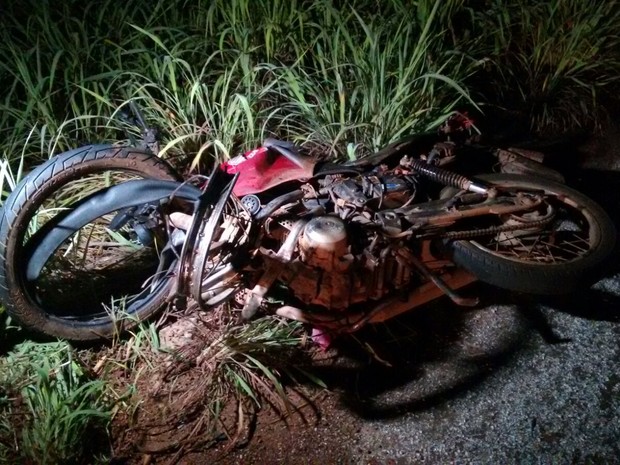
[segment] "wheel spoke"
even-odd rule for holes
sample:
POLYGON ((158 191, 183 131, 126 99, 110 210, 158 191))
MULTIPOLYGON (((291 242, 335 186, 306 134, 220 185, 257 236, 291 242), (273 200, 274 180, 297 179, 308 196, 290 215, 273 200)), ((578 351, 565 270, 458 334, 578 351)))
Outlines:
POLYGON ((535 234, 528 234, 522 235, 512 232, 504 232, 491 239, 483 246, 495 254, 522 261, 530 261, 538 263, 559 263, 576 259, 588 253, 590 246, 587 238, 579 231, 561 231, 557 232, 549 231, 542 231, 535 234))

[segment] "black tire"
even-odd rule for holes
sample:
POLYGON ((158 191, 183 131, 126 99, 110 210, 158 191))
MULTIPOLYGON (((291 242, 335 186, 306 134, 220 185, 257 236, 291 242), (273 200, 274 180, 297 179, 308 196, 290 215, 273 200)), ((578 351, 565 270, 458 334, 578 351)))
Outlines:
POLYGON ((536 177, 505 174, 492 174, 477 177, 483 180, 503 187, 530 190, 540 190, 551 196, 558 214, 572 215, 571 219, 558 220, 544 227, 543 231, 536 231, 524 236, 515 236, 509 240, 496 238, 454 241, 449 244, 454 262, 472 273, 481 281, 510 290, 538 294, 559 294, 568 293, 596 281, 602 264, 612 251, 615 244, 616 231, 611 219, 599 205, 584 195, 562 184, 536 177), (555 238, 570 235, 564 248, 577 256, 561 256, 550 260, 536 256, 533 247, 542 248, 553 256, 554 247, 562 251, 555 238), (512 258, 490 249, 493 243, 495 247, 502 242, 502 247, 508 249, 517 245, 523 251, 523 243, 532 244, 523 257, 512 258), (575 249, 567 249, 571 243, 576 244, 575 249))
MULTIPOLYGON (((80 305, 80 297, 71 295, 64 300, 56 295, 73 292, 72 287, 76 281, 55 281, 66 284, 42 294, 52 297, 41 299, 40 284, 35 285, 27 281, 25 272, 28 242, 38 221, 48 221, 53 217, 54 209, 43 210, 64 192, 70 192, 72 197, 63 205, 68 205, 88 195, 88 186, 93 186, 91 192, 101 188, 97 183, 77 184, 85 179, 106 176, 105 180, 111 183, 120 182, 130 178, 143 178, 167 180, 178 180, 178 176, 169 164, 149 153, 132 148, 103 145, 94 145, 80 148, 56 156, 34 170, 19 183, 4 203, 0 219, 0 297, 10 315, 25 327, 50 336, 76 340, 91 340, 111 337, 119 331, 149 317, 163 305, 167 292, 162 286, 135 305, 127 309, 128 316, 120 322, 102 306, 111 303, 99 301, 96 308, 70 310, 73 304, 80 305), (50 304, 56 299, 63 304, 50 304)), ((90 288, 91 274, 85 274, 80 286, 85 289, 90 288)), ((50 264, 51 274, 63 275, 64 269, 50 264)), ((85 249, 91 247, 89 237, 85 249)), ((117 284, 125 279, 110 278, 116 280, 117 284)))

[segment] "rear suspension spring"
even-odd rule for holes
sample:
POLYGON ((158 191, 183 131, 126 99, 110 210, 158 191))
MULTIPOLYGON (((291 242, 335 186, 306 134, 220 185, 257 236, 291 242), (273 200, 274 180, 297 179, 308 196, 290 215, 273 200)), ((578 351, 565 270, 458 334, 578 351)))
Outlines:
POLYGON ((480 193, 487 193, 487 188, 481 183, 476 181, 476 182, 464 176, 441 168, 433 165, 430 165, 418 159, 412 159, 407 161, 410 166, 424 176, 432 180, 440 183, 444 185, 453 187, 464 190, 480 193))

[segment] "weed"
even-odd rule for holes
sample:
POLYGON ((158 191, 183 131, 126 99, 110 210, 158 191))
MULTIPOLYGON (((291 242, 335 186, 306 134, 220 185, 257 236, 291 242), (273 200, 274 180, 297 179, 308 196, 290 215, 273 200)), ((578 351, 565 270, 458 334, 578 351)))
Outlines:
POLYGON ((20 458, 42 464, 73 463, 79 461, 97 445, 84 439, 98 436, 105 438, 110 415, 110 400, 106 395, 105 382, 90 379, 87 371, 76 357, 74 351, 68 344, 61 342, 42 344, 25 342, 15 347, 0 363, 0 391, 4 396, 1 403, 4 418, 9 420, 0 424, 4 457, 20 458))
MULTIPOLYGON (((20 15, 5 15, 0 52, 0 81, 7 84, 0 105, 1 149, 13 164, 13 153, 23 153, 28 160, 39 160, 84 141, 122 138, 125 130, 135 134, 136 129, 119 120, 117 110, 136 100, 144 109, 149 124, 161 128, 163 141, 161 155, 170 157, 185 156, 197 167, 200 161, 210 163, 257 144, 265 135, 302 141, 329 156, 344 156, 353 143, 363 155, 405 132, 425 129, 451 112, 454 105, 468 96, 460 81, 469 74, 469 63, 439 46, 449 13, 459 6, 459 1, 422 0, 413 9, 400 0, 387 1, 378 16, 371 1, 358 1, 351 8, 337 7, 327 0, 316 2, 200 2, 187 9, 173 2, 157 1, 147 12, 137 1, 129 0, 119 9, 114 2, 70 2, 58 10, 32 2, 33 14, 25 23, 9 19, 20 15), (24 134, 31 131, 32 137, 24 141, 24 134), (57 21, 63 14, 68 20, 57 21)), ((18 8, 12 0, 5 7, 10 12, 18 8)))
POLYGON ((555 133, 576 128, 585 128, 600 124, 604 102, 614 95, 620 81, 620 38, 617 33, 617 25, 620 20, 620 8, 617 2, 603 2, 574 0, 558 2, 545 1, 512 0, 507 2, 491 1, 474 13, 473 19, 474 34, 479 34, 482 40, 478 45, 480 54, 484 54, 486 71, 477 78, 487 80, 479 90, 487 102, 502 106, 519 114, 535 131, 555 133))

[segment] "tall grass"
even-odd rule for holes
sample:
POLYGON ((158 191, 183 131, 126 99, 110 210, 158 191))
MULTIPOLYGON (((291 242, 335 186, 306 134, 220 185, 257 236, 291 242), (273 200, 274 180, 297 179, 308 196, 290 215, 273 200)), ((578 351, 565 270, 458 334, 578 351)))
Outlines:
POLYGON ((266 135, 296 140, 325 156, 359 156, 374 150, 402 134, 431 128, 460 104, 472 103, 467 97, 472 90, 478 101, 515 110, 540 130, 564 130, 597 122, 600 99, 616 90, 620 65, 617 25, 620 18, 618 2, 577 1, 489 0, 475 4, 458 0, 383 1, 357 0, 348 2, 260 0, 213 1, 159 0, 147 6, 137 0, 68 1, 58 5, 48 2, 7 0, 3 4, 0 56, 0 150, 12 163, 23 155, 33 162, 88 141, 124 139, 127 126, 115 118, 116 110, 135 98, 145 109, 149 123, 162 128, 164 156, 186 156, 184 160, 211 162, 255 145, 266 135))
POLYGON ((105 439, 107 425, 110 419, 109 402, 107 398, 105 385, 102 381, 90 380, 87 371, 77 359, 73 350, 64 342, 41 344, 26 342, 19 345, 0 362, 0 410, 5 421, 0 422, 0 457, 4 456, 8 463, 35 463, 40 464, 75 463, 91 455, 98 444, 106 443, 93 438, 105 439))
POLYGON ((420 3, 415 7, 404 9, 403 5, 392 2, 394 16, 366 17, 353 7, 345 14, 338 10, 326 8, 324 21, 332 26, 320 31, 310 51, 291 66, 278 67, 274 71, 278 76, 278 88, 289 117, 286 123, 304 141, 314 142, 323 154, 335 157, 343 155, 346 145, 355 144, 361 154, 366 154, 407 133, 432 129, 448 117, 458 103, 468 101, 473 104, 460 82, 471 70, 460 54, 440 47, 443 30, 439 21, 441 13, 453 7, 457 2, 420 3))
POLYGON ((477 77, 485 83, 479 90, 487 102, 505 107, 530 124, 531 128, 539 132, 556 133, 569 129, 593 127, 601 123, 603 104, 612 105, 617 99, 620 77, 620 3, 616 1, 604 2, 593 0, 546 1, 518 0, 503 1, 490 0, 473 12, 472 32, 482 39, 477 43, 478 53, 488 59, 485 72, 477 77))
MULTIPOLYGON (((124 125, 113 117, 117 109, 136 99, 145 110, 149 123, 162 128, 164 156, 186 155, 191 160, 203 159, 208 163, 253 146, 267 135, 307 142, 325 155, 343 156, 351 145, 360 147, 360 153, 367 153, 406 131, 424 130, 446 115, 468 94, 459 84, 471 72, 468 62, 439 45, 449 13, 463 2, 422 0, 414 3, 397 0, 382 3, 380 14, 375 13, 374 2, 360 1, 337 7, 330 0, 289 2, 275 1, 156 2, 151 9, 138 2, 69 2, 58 8, 29 0, 35 14, 20 23, 7 15, 0 37, 6 45, 0 48, 0 75, 8 86, 0 105, 0 132, 3 150, 10 158, 24 152, 28 159, 41 159, 86 141, 123 138, 124 125), (31 130, 33 135, 27 142, 23 135, 31 130)), ((17 1, 8 1, 7 10, 16 9, 17 1)))

